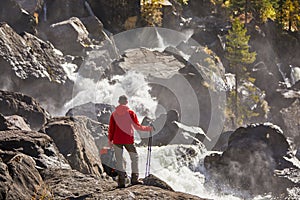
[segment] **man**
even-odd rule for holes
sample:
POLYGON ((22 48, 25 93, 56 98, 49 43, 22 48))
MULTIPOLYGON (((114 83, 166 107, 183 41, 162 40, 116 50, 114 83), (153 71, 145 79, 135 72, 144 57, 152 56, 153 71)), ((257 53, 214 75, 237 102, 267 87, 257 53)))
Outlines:
POLYGON ((131 168, 132 172, 131 177, 131 185, 142 183, 138 181, 138 156, 136 148, 134 145, 134 129, 142 131, 152 131, 152 126, 144 126, 140 125, 136 115, 127 105, 128 101, 126 95, 120 96, 118 101, 120 105, 116 107, 116 110, 112 114, 110 118, 109 129, 108 131, 109 135, 108 134, 109 143, 114 145, 115 154, 117 163, 116 167, 118 172, 118 187, 122 188, 125 187, 125 178, 126 174, 123 165, 123 147, 127 150, 130 156, 131 162, 131 168))

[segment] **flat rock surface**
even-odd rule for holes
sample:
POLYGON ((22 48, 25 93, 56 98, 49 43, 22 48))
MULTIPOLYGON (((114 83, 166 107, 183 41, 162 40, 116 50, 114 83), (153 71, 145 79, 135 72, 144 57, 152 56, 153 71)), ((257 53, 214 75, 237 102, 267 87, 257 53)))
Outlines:
POLYGON ((124 58, 124 62, 119 62, 119 66, 126 71, 137 71, 147 76, 149 75, 160 78, 171 78, 174 74, 178 74, 178 70, 184 67, 184 63, 182 63, 175 58, 174 56, 167 53, 161 53, 156 51, 152 51, 145 49, 135 49, 125 53, 124 58))

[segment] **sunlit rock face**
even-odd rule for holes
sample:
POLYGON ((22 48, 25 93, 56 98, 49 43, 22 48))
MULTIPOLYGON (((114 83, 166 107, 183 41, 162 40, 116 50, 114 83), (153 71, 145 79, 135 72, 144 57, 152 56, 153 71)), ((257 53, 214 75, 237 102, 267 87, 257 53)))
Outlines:
POLYGON ((289 193, 285 188, 294 187, 298 184, 288 179, 290 177, 278 175, 278 171, 284 172, 289 169, 299 170, 299 168, 295 166, 291 160, 297 158, 291 153, 291 149, 281 129, 275 125, 265 123, 267 124, 253 124, 246 127, 241 127, 231 134, 228 140, 228 146, 222 154, 213 154, 205 158, 205 166, 209 173, 208 182, 213 183, 212 182, 241 191, 246 191, 253 195, 262 194, 266 192, 272 192, 275 196, 289 193))
POLYGON ((51 111, 55 110, 56 107, 60 107, 66 99, 68 99, 71 94, 70 88, 72 84, 63 67, 64 60, 61 53, 55 49, 53 47, 50 43, 45 42, 30 34, 26 33, 21 36, 16 33, 8 24, 2 23, 0 26, 0 35, 1 39, 0 44, 1 51, 0 52, 0 67, 1 71, 0 80, 1 89, 9 90, 19 92, 30 95, 38 99, 37 100, 48 108, 52 107, 51 111))
POLYGON ((43 131, 53 139, 57 146, 60 152, 63 154, 70 164, 72 168, 86 174, 94 174, 95 176, 99 176, 103 173, 103 169, 101 163, 99 155, 99 151, 97 147, 94 139, 91 133, 87 127, 88 120, 84 117, 62 117, 60 118, 53 118, 43 127, 43 131))

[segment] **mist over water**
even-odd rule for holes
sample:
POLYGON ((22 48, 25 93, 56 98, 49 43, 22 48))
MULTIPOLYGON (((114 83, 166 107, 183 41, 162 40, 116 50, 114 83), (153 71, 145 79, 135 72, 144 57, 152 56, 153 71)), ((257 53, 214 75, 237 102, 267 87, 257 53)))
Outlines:
POLYGON ((105 79, 96 82, 92 79, 77 76, 74 89, 75 93, 71 101, 67 102, 64 107, 64 112, 75 106, 81 105, 89 102, 98 103, 103 103, 118 106, 118 97, 124 94, 128 96, 129 100, 128 106, 136 112, 139 117, 147 116, 151 118, 155 118, 155 111, 157 106, 157 102, 153 99, 149 93, 150 89, 151 89, 148 84, 143 75, 136 72, 129 72, 123 76, 113 76, 111 80, 105 79), (116 82, 113 85, 112 82, 116 82))

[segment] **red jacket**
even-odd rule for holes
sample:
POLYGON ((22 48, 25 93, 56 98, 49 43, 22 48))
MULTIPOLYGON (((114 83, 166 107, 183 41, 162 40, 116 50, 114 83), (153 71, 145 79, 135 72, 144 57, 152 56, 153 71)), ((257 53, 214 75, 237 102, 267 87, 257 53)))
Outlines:
POLYGON ((108 140, 114 144, 133 144, 134 142, 134 129, 142 131, 150 131, 152 128, 148 126, 143 126, 139 124, 136 114, 125 105, 119 105, 116 109, 112 114, 110 118, 109 128, 108 133, 108 140))

